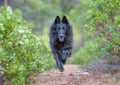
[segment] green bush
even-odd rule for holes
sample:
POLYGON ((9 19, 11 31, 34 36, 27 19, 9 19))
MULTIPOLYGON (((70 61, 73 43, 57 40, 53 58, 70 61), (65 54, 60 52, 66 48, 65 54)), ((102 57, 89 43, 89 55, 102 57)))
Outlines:
POLYGON ((99 37, 102 42, 103 40, 104 46, 104 50, 107 50, 105 51, 110 52, 118 49, 120 45, 120 34, 119 36, 120 32, 119 34, 120 28, 120 1, 118 0, 93 0, 93 1, 90 8, 88 12, 88 24, 87 22, 86 26, 88 30, 88 34, 92 35, 94 37, 99 37))
POLYGON ((92 60, 93 60, 106 53, 113 52, 113 51, 118 52, 112 55, 114 55, 120 56, 120 52, 118 50, 120 46, 120 10, 120 1, 118 0, 92 0, 90 7, 90 9, 88 11, 87 17, 87 21, 85 26, 84 29, 87 34, 88 34, 88 38, 90 41, 87 40, 82 48, 76 53, 75 54, 73 58, 73 63, 78 63, 83 64, 92 60))
POLYGON ((96 38, 97 39, 92 39, 85 42, 83 46, 82 48, 81 46, 81 49, 77 51, 77 52, 73 54, 73 56, 71 60, 71 62, 76 64, 80 64, 80 66, 81 66, 89 62, 98 58, 101 54, 105 53, 105 51, 101 50, 102 45, 101 44, 101 40, 100 40, 96 38))
MULTIPOLYGON (((29 76, 33 75, 36 72, 42 72, 47 69, 51 67, 53 62, 53 61, 49 45, 48 41, 49 41, 47 37, 43 36, 39 37, 32 34, 31 29, 30 30, 31 25, 29 24, 22 18, 21 13, 20 11, 16 10, 15 9, 14 13, 10 7, 1 7, 0 10, 0 72, 4 74, 5 75, 7 79, 11 79, 12 83, 12 85, 25 85, 26 82, 29 76)), ((6 83, 7 85, 7 82, 6 83)))

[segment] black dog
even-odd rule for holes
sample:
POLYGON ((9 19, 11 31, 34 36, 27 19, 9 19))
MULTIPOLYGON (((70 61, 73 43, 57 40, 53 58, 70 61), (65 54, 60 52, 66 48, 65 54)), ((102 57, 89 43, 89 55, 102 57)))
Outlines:
POLYGON ((66 17, 67 16, 63 16, 62 20, 61 21, 59 16, 56 16, 55 20, 51 26, 50 29, 50 44, 52 51, 53 54, 58 68, 59 68, 60 71, 64 71, 63 63, 64 65, 68 56, 69 57, 70 57, 72 53, 72 48, 73 38, 73 34, 72 27, 68 21, 66 17))

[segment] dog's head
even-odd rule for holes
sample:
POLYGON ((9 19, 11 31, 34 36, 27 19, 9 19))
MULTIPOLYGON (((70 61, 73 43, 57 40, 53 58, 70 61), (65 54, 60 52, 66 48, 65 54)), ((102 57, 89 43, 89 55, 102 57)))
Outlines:
POLYGON ((67 16, 63 16, 62 21, 59 16, 56 16, 54 23, 57 36, 60 42, 64 42, 64 41, 66 37, 66 31, 68 30, 68 26, 67 26, 69 23, 66 17, 67 16))

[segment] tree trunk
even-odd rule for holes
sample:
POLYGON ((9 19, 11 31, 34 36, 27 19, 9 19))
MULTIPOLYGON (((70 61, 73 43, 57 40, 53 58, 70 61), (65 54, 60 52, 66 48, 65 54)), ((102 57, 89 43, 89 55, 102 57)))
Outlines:
POLYGON ((7 6, 8 4, 8 0, 4 0, 4 6, 7 6))

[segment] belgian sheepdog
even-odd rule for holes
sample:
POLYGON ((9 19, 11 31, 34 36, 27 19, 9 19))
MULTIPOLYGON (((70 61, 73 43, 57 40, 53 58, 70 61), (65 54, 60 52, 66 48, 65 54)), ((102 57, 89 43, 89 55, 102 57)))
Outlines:
POLYGON ((51 24, 50 29, 50 36, 49 34, 50 38, 50 44, 52 52, 54 56, 54 58, 56 62, 57 66, 61 72, 65 70, 64 69, 63 64, 65 64, 67 58, 71 56, 72 52, 73 36, 72 26, 71 25, 66 17, 67 16, 63 16, 63 17, 61 20, 59 16, 56 16, 56 17, 53 23, 51 24))

